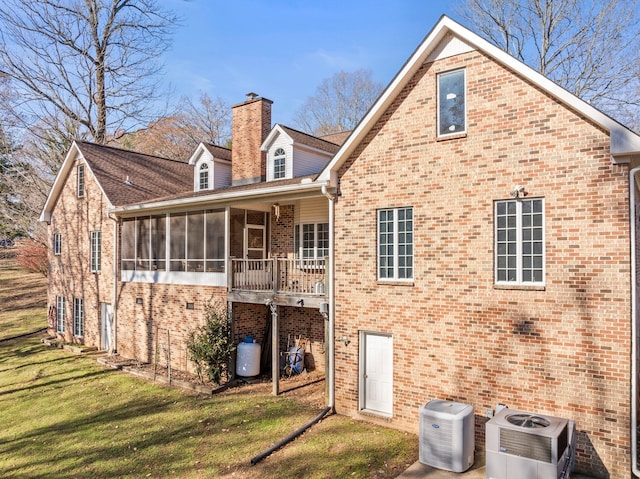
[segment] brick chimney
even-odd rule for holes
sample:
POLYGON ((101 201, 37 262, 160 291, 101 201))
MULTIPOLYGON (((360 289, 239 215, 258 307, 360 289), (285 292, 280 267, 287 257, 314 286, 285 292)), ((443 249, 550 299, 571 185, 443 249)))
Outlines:
POLYGON ((271 109, 272 101, 261 97, 254 93, 248 93, 245 101, 232 107, 232 186, 259 182, 266 180, 266 153, 259 149, 271 130, 271 109))

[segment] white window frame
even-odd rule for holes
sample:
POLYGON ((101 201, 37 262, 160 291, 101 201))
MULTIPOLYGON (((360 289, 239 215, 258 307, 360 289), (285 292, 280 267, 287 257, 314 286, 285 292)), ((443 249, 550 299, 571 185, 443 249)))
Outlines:
POLYGON ((61 249, 62 237, 61 233, 55 233, 53 236, 53 254, 57 256, 61 255, 61 249))
POLYGON ((200 192, 201 191, 210 189, 211 178, 210 174, 211 170, 211 166, 208 163, 204 162, 198 167, 199 177, 199 181, 198 183, 200 192))
POLYGON ((85 180, 86 180, 85 171, 85 164, 79 164, 76 171, 77 175, 77 198, 85 198, 85 189, 86 185, 85 180))
POLYGON ((66 305, 66 300, 64 296, 56 296, 56 331, 61 334, 65 334, 66 305))
POLYGON ((329 223, 325 222, 319 223, 302 223, 294 225, 294 245, 296 257, 302 260, 317 260, 326 258, 329 254, 329 223), (305 247, 305 229, 312 235, 311 242, 313 246, 309 247, 305 247), (326 244, 326 246, 320 247, 321 242, 326 244), (310 256, 305 253, 312 253, 310 256))
POLYGON ((273 178, 274 180, 286 178, 286 153, 284 149, 280 147, 275 150, 273 156, 273 178))
POLYGON ((544 198, 527 198, 523 199, 497 200, 494 203, 494 281, 496 285, 519 286, 545 286, 546 268, 545 224, 546 223, 545 204, 544 198), (509 205, 515 205, 515 211, 508 213, 508 208, 504 214, 498 214, 500 204, 509 205), (533 202, 540 202, 541 211, 533 212, 533 202), (534 270, 540 272, 541 276, 540 280, 534 280, 533 275, 534 270), (531 212, 523 211, 527 209, 526 204, 530 206, 531 212), (513 271, 516 275, 509 277, 509 271, 513 271), (537 265, 536 258, 540 258, 541 264, 537 265), (531 274, 531 279, 526 278, 527 273, 531 274), (504 218, 503 222, 499 218, 504 218))
POLYGON ((84 336, 84 302, 82 298, 74 298, 73 307, 73 333, 74 337, 81 338, 84 336))
POLYGON ((101 271, 101 252, 102 246, 101 235, 101 231, 92 231, 90 238, 90 272, 96 273, 101 271))
MULTIPOLYGON (((466 69, 463 68, 440 73, 437 76, 437 136, 440 138, 445 138, 450 136, 463 135, 467 133, 468 124, 467 117, 468 106, 467 99, 466 69), (441 96, 445 93, 442 88, 441 83, 442 79, 460 73, 463 75, 463 88, 464 102, 463 106, 464 110, 463 117, 464 124, 462 130, 456 130, 448 132, 441 132, 441 108, 443 100, 441 96)), ((448 98, 444 100, 450 100, 448 98)))
POLYGON ((414 260, 414 222, 413 207, 398 207, 396 208, 386 208, 377 210, 377 280, 382 281, 413 282, 415 267, 414 260), (392 272, 391 276, 381 274, 383 270, 387 272, 390 268, 392 272), (400 218, 400 211, 404 211, 404 218, 400 218), (387 258, 391 259, 391 265, 386 263, 387 258), (406 217, 406 212, 410 212, 410 218, 406 217), (405 229, 401 231, 400 227, 404 225, 405 229), (404 265, 400 260, 404 258, 404 265), (383 232, 383 223, 385 226, 383 232), (385 239, 383 243, 383 234, 385 239))

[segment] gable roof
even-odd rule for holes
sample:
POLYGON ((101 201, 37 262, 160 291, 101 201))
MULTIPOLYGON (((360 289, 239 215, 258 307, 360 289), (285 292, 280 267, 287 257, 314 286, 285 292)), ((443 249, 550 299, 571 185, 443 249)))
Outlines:
POLYGON ((276 124, 262 144, 262 150, 266 151, 270 145, 279 134, 284 134, 291 138, 294 144, 303 145, 313 149, 334 154, 339 150, 339 144, 308 134, 280 124, 276 124))
POLYGON ((322 139, 338 145, 342 145, 346 140, 352 132, 352 130, 347 130, 345 131, 338 132, 318 137, 322 139))
POLYGON ((81 157, 95 178, 111 207, 148 201, 154 198, 181 193, 192 190, 193 174, 193 167, 181 161, 173 160, 83 141, 74 141, 55 180, 40 216, 40 221, 50 221, 51 214, 77 157, 81 157))
POLYGON ((231 149, 208 143, 200 142, 194 152, 188 161, 188 164, 195 165, 196 163, 205 151, 209 153, 214 160, 223 160, 231 162, 232 154, 231 149))
POLYGON ((337 171, 347 159, 410 80, 423 63, 433 61, 447 43, 451 42, 453 48, 461 51, 478 50, 526 79, 569 108, 580 114, 609 132, 611 144, 610 148, 613 161, 617 163, 628 163, 631 156, 640 154, 640 137, 626 127, 566 90, 531 68, 447 16, 443 15, 438 22, 404 65, 344 143, 333 159, 319 175, 318 180, 335 182, 337 171))

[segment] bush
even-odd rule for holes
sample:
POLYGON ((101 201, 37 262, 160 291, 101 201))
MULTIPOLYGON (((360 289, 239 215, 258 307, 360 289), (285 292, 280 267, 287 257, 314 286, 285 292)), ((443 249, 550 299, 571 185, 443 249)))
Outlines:
POLYGON ((47 247, 43 244, 37 241, 29 239, 21 242, 19 244, 17 252, 17 262, 26 269, 31 272, 39 273, 46 277, 48 270, 48 266, 47 247))
POLYGON ((208 379, 219 385, 223 376, 229 377, 229 367, 231 356, 235 348, 232 341, 232 331, 231 322, 227 316, 226 308, 208 303, 205 307, 205 323, 190 332, 187 341, 187 349, 190 360, 194 362, 199 379, 204 382, 203 373, 205 373, 208 379))

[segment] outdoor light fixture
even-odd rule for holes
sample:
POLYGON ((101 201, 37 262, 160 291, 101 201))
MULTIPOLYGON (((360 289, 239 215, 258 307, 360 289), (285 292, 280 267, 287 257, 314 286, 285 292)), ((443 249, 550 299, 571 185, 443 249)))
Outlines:
POLYGON ((527 193, 522 185, 518 185, 514 187, 514 188, 510 193, 511 197, 515 199, 519 198, 521 196, 526 197, 527 193))
POLYGON ((143 304, 143 302, 142 298, 138 297, 137 297, 135 301, 136 301, 136 304, 143 304))
POLYGON ((186 309, 190 310, 194 310, 194 303, 192 302, 186 302, 186 309))

